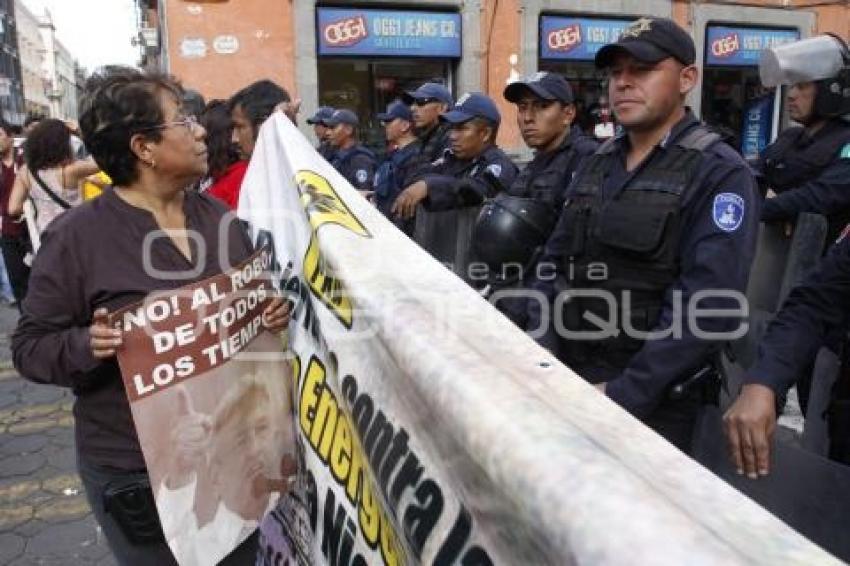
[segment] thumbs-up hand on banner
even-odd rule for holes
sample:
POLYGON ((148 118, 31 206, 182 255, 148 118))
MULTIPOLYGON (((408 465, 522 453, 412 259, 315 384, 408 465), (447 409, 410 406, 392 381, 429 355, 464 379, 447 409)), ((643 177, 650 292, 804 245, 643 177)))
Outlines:
POLYGON ((197 470, 205 464, 212 428, 212 420, 210 416, 195 411, 191 400, 184 386, 177 386, 177 414, 173 421, 171 435, 172 442, 171 463, 166 479, 167 486, 171 489, 182 487, 191 482, 197 470))

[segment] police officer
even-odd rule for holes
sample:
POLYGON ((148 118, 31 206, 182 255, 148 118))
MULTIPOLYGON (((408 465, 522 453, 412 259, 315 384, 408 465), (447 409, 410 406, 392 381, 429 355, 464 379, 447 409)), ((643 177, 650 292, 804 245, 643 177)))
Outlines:
POLYGON ((372 190, 374 172, 376 167, 376 158, 374 153, 360 143, 357 138, 358 119, 355 113, 347 109, 337 109, 325 122, 328 128, 327 139, 336 152, 330 164, 359 191, 370 194, 372 190))
MULTIPOLYGON (((845 228, 838 241, 804 283, 792 290, 782 308, 768 328, 759 350, 759 359, 746 376, 740 395, 724 416, 724 427, 733 459, 738 471, 753 478, 769 474, 771 443, 776 424, 776 398, 783 398, 798 378, 809 374, 819 348, 832 340, 845 326, 850 307, 850 228, 845 228)), ((803 122, 804 128, 793 135, 783 134, 775 145, 783 142, 797 145, 783 150, 773 147, 764 161, 774 169, 769 175, 781 178, 786 167, 797 170, 786 173, 788 177, 798 179, 799 185, 765 202, 765 214, 788 213, 796 206, 802 211, 830 213, 843 209, 838 204, 848 202, 848 196, 840 193, 850 189, 850 141, 840 147, 846 127, 836 116, 850 113, 850 55, 845 44, 835 36, 821 36, 768 50, 759 65, 762 79, 769 86, 786 83, 788 78, 809 78, 809 82, 795 85, 789 97, 790 110, 795 120, 803 122), (783 155, 784 162, 771 163, 769 155, 783 155), (821 154, 810 151, 811 146, 820 146, 821 154), (819 161, 823 168, 814 167, 819 161)), ((847 346, 845 342, 841 373, 832 391, 831 404, 827 413, 831 459, 850 465, 850 383, 847 366, 847 346)))
POLYGON ((428 210, 439 211, 478 205, 510 186, 517 173, 517 168, 504 152, 495 145, 500 119, 498 109, 490 98, 480 93, 466 93, 451 110, 439 118, 450 127, 450 148, 421 179, 405 189, 398 197, 392 207, 391 212, 404 219, 412 218, 420 201, 428 210))
POLYGON ((409 106, 398 100, 389 104, 385 112, 376 116, 384 126, 387 143, 390 149, 384 162, 379 166, 374 179, 374 202, 378 209, 408 235, 412 237, 414 225, 413 219, 403 220, 391 214, 392 205, 403 189, 413 183, 422 167, 418 157, 421 150, 421 145, 414 133, 412 113, 409 106))
MULTIPOLYGON (((504 91, 504 98, 517 105, 517 124, 526 144, 535 150, 534 158, 520 173, 505 193, 486 205, 473 231, 473 252, 476 259, 488 265, 490 291, 513 287, 522 280, 530 281, 530 270, 552 229, 563 204, 565 190, 582 160, 596 151, 598 144, 583 134, 580 128, 575 126, 576 112, 572 90, 568 82, 559 74, 539 72, 529 77, 509 84, 504 91)), ((494 295, 495 305, 520 327, 525 328, 526 302, 512 292, 509 297, 498 300, 498 295, 494 295)))
MULTIPOLYGON (((762 213, 763 221, 794 221, 801 212, 818 213, 827 216, 829 223, 827 242, 833 242, 845 224, 850 223, 850 123, 845 116, 850 110, 840 99, 835 104, 836 90, 843 91, 850 85, 842 85, 837 75, 845 70, 840 66, 830 77, 793 84, 788 92, 787 103, 790 118, 802 125, 785 129, 774 143, 766 147, 758 163, 766 185, 776 196, 765 201, 762 213)), ((838 60, 843 56, 850 60, 846 45, 837 37, 822 36, 788 45, 773 51, 782 55, 807 45, 832 44, 840 53, 838 60)), ((809 67, 817 67, 815 60, 809 60, 809 67)))
POLYGON ((327 139, 328 127, 324 122, 333 115, 335 108, 328 106, 320 106, 314 115, 307 119, 307 123, 313 126, 314 132, 319 143, 316 149, 319 154, 327 161, 332 161, 335 151, 333 147, 327 139))
MULTIPOLYGON (((584 162, 568 190, 560 218, 540 260, 549 265, 569 292, 564 312, 554 312, 559 338, 551 327, 540 340, 576 372, 683 451, 689 451, 698 409, 705 402, 716 402, 716 381, 708 379, 711 364, 724 339, 734 338, 741 323, 740 318, 701 316, 700 309, 740 309, 754 253, 759 214, 757 189, 751 171, 738 154, 702 125, 685 105, 685 97, 699 81, 692 38, 670 19, 642 18, 626 28, 617 42, 603 47, 595 57, 596 66, 608 70, 610 103, 624 131, 606 142, 584 162)), ((548 272, 533 283, 551 302, 529 301, 529 330, 535 331, 542 321, 542 308, 551 307, 559 288, 548 272)))
POLYGON ((448 131, 448 125, 440 121, 440 116, 452 106, 453 102, 451 94, 445 86, 434 82, 426 82, 414 91, 406 92, 403 96, 403 100, 412 106, 412 115, 417 135, 422 147, 420 158, 423 163, 432 163, 441 157, 445 150, 449 148, 448 131))

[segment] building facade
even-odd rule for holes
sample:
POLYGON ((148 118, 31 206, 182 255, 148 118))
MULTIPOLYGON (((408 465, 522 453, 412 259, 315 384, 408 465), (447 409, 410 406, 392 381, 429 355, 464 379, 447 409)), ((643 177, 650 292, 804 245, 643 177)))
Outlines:
POLYGON ((256 79, 274 79, 302 100, 302 113, 307 116, 320 105, 353 108, 361 117, 364 140, 377 148, 382 141, 381 128, 373 116, 401 92, 427 80, 443 80, 457 96, 468 91, 484 91, 496 100, 504 117, 498 140, 506 149, 520 153, 526 151, 515 123, 513 108, 500 97, 506 83, 541 69, 565 74, 575 89, 582 127, 590 129, 606 104, 604 77, 593 67, 593 56, 601 45, 614 40, 628 22, 645 15, 671 17, 693 34, 703 77, 688 103, 706 121, 725 131, 744 154, 756 153, 779 129, 783 114, 782 93, 761 88, 756 68, 759 52, 766 47, 828 31, 850 39, 850 5, 844 0, 784 0, 712 3, 674 0, 423 0, 413 2, 357 0, 326 2, 319 0, 196 0, 138 0, 146 25, 158 27, 158 40, 147 61, 173 73, 209 98, 225 98, 256 79))
POLYGON ((23 121, 25 114, 25 109, 20 57, 18 49, 17 28, 14 0, 0 0, 0 110, 3 120, 12 124, 19 124, 23 121))
POLYGON ((49 116, 50 112, 50 101, 47 96, 47 79, 45 67, 45 48, 39 26, 39 18, 29 10, 22 0, 15 0, 15 6, 18 28, 18 42, 21 64, 25 110, 27 115, 49 116))
POLYGON ((46 9, 44 15, 38 16, 39 24, 39 29, 44 47, 44 68, 45 92, 49 102, 50 117, 62 119, 76 119, 78 114, 78 101, 82 90, 85 74, 73 56, 57 37, 52 17, 46 9))

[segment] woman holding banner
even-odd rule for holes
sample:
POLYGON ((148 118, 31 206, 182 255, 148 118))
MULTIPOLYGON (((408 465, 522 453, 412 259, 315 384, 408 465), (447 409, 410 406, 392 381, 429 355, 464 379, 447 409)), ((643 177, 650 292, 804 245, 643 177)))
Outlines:
MULTIPOLYGON (((178 289, 224 272, 251 255, 253 248, 239 222, 216 199, 187 190, 208 171, 204 129, 181 109, 182 88, 170 77, 114 66, 88 79, 82 101, 80 123, 85 143, 99 166, 115 183, 99 198, 85 203, 60 216, 43 232, 41 249, 34 262, 27 299, 12 341, 14 363, 21 375, 34 381, 72 388, 76 396, 74 409, 79 472, 90 504, 120 565, 173 564, 175 560, 163 539, 143 456, 115 353, 122 348, 121 333, 108 325, 108 314, 145 299, 151 293, 178 289), (139 513, 141 502, 146 503, 145 513, 139 513)), ((276 297, 263 313, 263 326, 274 332, 282 331, 289 323, 288 307, 276 297)), ((256 534, 221 563, 254 563, 256 534)))

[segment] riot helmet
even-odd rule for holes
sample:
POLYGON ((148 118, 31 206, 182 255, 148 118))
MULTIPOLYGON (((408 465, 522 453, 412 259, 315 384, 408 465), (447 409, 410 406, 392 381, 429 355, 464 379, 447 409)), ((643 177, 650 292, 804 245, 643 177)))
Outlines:
POLYGON ((761 81, 767 88, 782 85, 791 85, 803 82, 813 82, 816 86, 816 91, 813 110, 816 115, 825 118, 835 117, 850 114, 850 50, 847 45, 839 36, 826 34, 764 50, 761 55, 759 66, 761 81))
POLYGON ((524 273, 532 265, 552 231, 557 220, 557 216, 551 205, 532 199, 513 196, 502 193, 484 205, 473 228, 472 241, 472 254, 474 259, 487 265, 492 279, 507 282, 505 274, 510 273, 510 266, 520 266, 519 272, 524 273))

